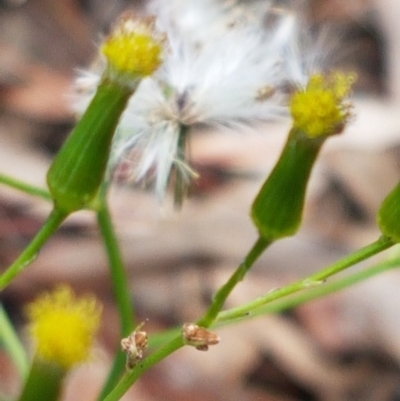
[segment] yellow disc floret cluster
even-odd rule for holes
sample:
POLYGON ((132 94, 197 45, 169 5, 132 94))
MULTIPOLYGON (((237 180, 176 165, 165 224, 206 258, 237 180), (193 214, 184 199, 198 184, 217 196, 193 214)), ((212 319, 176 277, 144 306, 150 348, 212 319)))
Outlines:
POLYGON ((36 344, 36 349, 37 355, 44 360, 56 364, 64 369, 69 369, 74 365, 87 359, 93 342, 94 336, 98 328, 100 320, 101 308, 95 298, 91 296, 86 296, 81 298, 77 298, 69 287, 64 286, 58 288, 53 292, 43 294, 29 305, 26 311, 30 322, 29 331, 36 344))
POLYGON ((102 54, 106 57, 109 67, 114 73, 123 75, 134 78, 147 76, 153 73, 159 66, 162 60, 162 53, 164 41, 164 36, 156 32, 153 18, 140 18, 130 13, 123 15, 118 21, 111 33, 106 39, 101 48, 102 54))
POLYGON ((335 72, 328 75, 316 74, 311 76, 306 87, 302 90, 298 91, 292 95, 289 105, 291 114, 293 119, 293 128, 301 131, 310 138, 324 137, 341 132, 345 125, 351 114, 351 104, 347 99, 352 86, 355 81, 355 74, 350 74, 335 72))

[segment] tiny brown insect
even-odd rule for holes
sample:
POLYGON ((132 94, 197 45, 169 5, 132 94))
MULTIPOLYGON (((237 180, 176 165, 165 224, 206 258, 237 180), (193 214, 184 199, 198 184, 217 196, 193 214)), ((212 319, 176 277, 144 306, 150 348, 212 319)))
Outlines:
POLYGON ((121 346, 122 350, 126 353, 126 369, 132 369, 137 363, 143 359, 144 350, 147 346, 148 342, 148 337, 146 331, 139 331, 144 326, 145 322, 140 323, 135 329, 128 337, 121 340, 121 346))
POLYGON ((182 333, 184 341, 188 345, 194 346, 197 349, 203 351, 207 351, 210 345, 215 345, 219 343, 220 339, 218 335, 206 329, 207 328, 200 327, 193 323, 185 323, 182 328, 182 333))

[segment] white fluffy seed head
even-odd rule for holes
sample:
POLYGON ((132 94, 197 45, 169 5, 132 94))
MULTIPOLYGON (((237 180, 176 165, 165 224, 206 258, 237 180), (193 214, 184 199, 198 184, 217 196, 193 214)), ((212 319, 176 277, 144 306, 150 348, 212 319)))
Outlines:
MULTIPOLYGON (((188 182, 194 176, 180 143, 181 135, 186 135, 189 128, 201 124, 234 127, 238 125, 248 125, 261 120, 270 120, 285 111, 284 98, 279 89, 288 80, 285 58, 291 51, 291 57, 295 57, 293 46, 296 19, 291 12, 277 12, 273 7, 267 8, 266 17, 273 16, 274 22, 265 29, 261 28, 264 19, 243 14, 242 9, 221 1, 205 0, 201 2, 193 0, 152 1, 151 9, 157 12, 157 23, 166 34, 168 42, 168 50, 163 64, 154 75, 143 80, 131 100, 121 120, 115 137, 110 165, 111 170, 123 161, 134 159, 130 162, 133 181, 138 181, 149 178, 154 184, 158 198, 163 198, 173 168, 179 169, 188 182)), ((99 77, 89 73, 80 77, 78 83, 85 86, 87 95, 76 103, 78 109, 88 103, 99 77)))

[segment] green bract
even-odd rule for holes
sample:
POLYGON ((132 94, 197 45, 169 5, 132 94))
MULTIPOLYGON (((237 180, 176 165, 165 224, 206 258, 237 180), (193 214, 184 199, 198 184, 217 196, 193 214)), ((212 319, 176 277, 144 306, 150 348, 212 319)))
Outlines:
POLYGON ((395 188, 390 192, 384 200, 380 207, 377 217, 377 221, 381 231, 387 237, 396 242, 400 243, 400 181, 395 188))
POLYGON ((284 237, 294 235, 300 226, 307 184, 311 170, 324 140, 322 139, 311 139, 305 136, 303 133, 296 130, 292 130, 279 159, 273 170, 263 185, 254 202, 251 209, 251 216, 254 223, 258 229, 261 236, 271 241, 284 237))
POLYGON ((44 361, 39 358, 35 357, 28 377, 21 394, 18 399, 18 401, 35 401, 39 399, 42 401, 54 401, 59 399, 62 390, 62 386, 66 373, 67 372, 58 366, 58 365, 44 361))
POLYGON ((95 95, 83 116, 71 133, 55 158, 47 174, 47 183, 56 208, 69 213, 88 207, 97 193, 105 172, 110 151, 112 139, 120 117, 125 108, 133 89, 104 80, 99 86, 95 95))

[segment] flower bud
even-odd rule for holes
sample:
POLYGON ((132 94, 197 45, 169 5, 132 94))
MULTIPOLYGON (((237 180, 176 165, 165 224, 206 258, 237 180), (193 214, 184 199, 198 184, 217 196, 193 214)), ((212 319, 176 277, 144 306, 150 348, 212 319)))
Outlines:
POLYGON ((56 208, 69 213, 88 207, 97 193, 105 172, 111 147, 112 139, 120 117, 131 95, 130 89, 105 80, 100 84, 96 93, 86 111, 56 156, 47 174, 47 183, 56 208))
POLYGON ((59 399, 64 379, 68 371, 88 358, 100 320, 101 308, 95 298, 90 296, 76 298, 71 289, 66 287, 58 287, 55 291, 41 295, 28 306, 26 312, 30 321, 29 332, 36 348, 32 366, 20 397, 18 401, 34 401, 39 399, 43 401, 55 401, 59 399))
POLYGON ((313 165, 326 138, 342 131, 350 116, 350 104, 345 101, 355 77, 351 74, 334 73, 327 76, 316 74, 311 76, 306 87, 295 92, 292 96, 289 104, 293 122, 293 126, 278 162, 265 182, 252 205, 251 216, 262 237, 271 241, 295 234, 300 226, 307 184, 313 165))
POLYGON ((50 192, 56 207, 65 212, 70 213, 90 206, 90 202, 95 198, 105 173, 110 153, 112 140, 118 123, 130 97, 136 89, 141 79, 155 71, 161 63, 162 40, 154 33, 154 20, 134 18, 131 14, 126 14, 117 23, 114 29, 102 46, 101 50, 107 61, 107 66, 96 92, 86 111, 60 150, 53 162, 47 174, 47 181, 50 192))
POLYGON ((311 170, 313 166, 323 142, 322 140, 311 140, 298 131, 292 130, 286 144, 278 161, 273 170, 265 182, 253 203, 251 210, 251 216, 261 236, 271 241, 295 234, 300 226, 306 189, 311 170))

